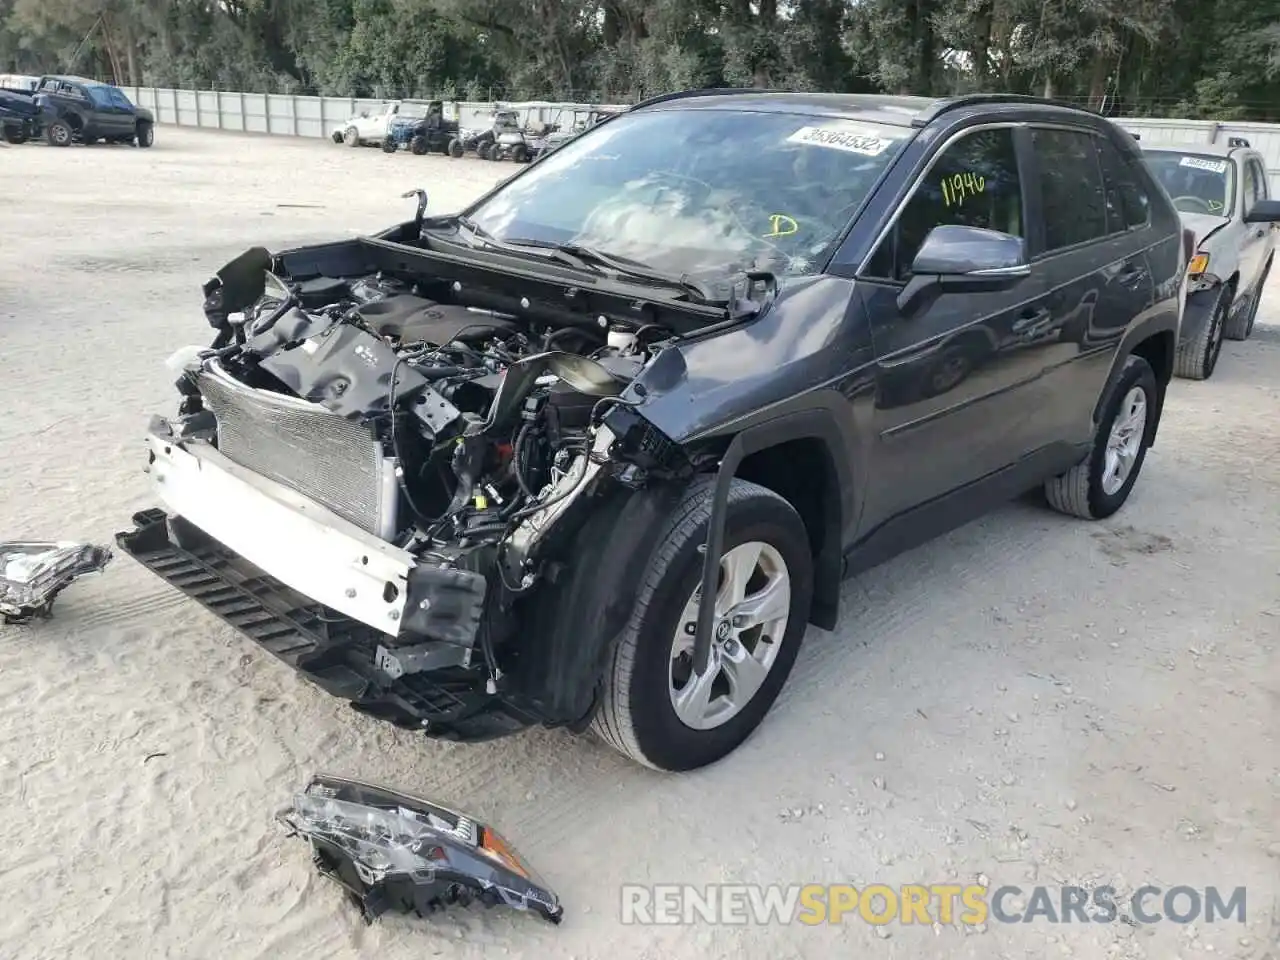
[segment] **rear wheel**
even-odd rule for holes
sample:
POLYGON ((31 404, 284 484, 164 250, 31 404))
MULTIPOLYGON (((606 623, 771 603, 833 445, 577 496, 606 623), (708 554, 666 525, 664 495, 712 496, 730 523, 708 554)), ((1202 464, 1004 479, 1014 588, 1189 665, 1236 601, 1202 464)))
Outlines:
POLYGON ((455 138, 450 140, 447 146, 447 152, 450 157, 455 158, 461 158, 464 153, 464 149, 459 139, 455 138))
POLYGON ((812 558, 804 525, 792 505, 772 491, 739 479, 730 486, 719 583, 713 600, 716 614, 708 669, 700 676, 692 672, 694 635, 701 590, 702 552, 711 512, 713 481, 695 481, 676 508, 646 568, 636 605, 611 657, 593 729, 605 742, 638 762, 657 769, 675 771, 694 769, 718 760, 740 745, 762 721, 788 677, 803 637, 812 595, 812 558))
POLYGON ((360 144, 360 136, 357 128, 353 126, 349 126, 342 134, 342 142, 349 147, 358 147, 360 144))
POLYGON ((1110 391, 1102 412, 1092 449, 1083 461, 1065 473, 1046 482, 1045 493, 1050 506, 1060 512, 1084 519, 1103 519, 1117 512, 1126 501, 1142 468, 1155 420, 1159 394, 1154 373, 1145 358, 1130 355, 1110 391))
POLYGON ((1242 310, 1227 326, 1225 334, 1226 338, 1236 341, 1243 341, 1248 339, 1252 332, 1255 324, 1259 306, 1271 268, 1272 261, 1269 259, 1251 297, 1246 309, 1242 310))
POLYGON ((526 146, 522 144, 518 144, 512 148, 511 155, 512 162, 521 163, 528 161, 528 152, 526 146))
POLYGON ((17 145, 26 143, 28 139, 26 134, 16 127, 4 127, 3 132, 3 138, 7 143, 17 145))
POLYGON ((70 126, 65 120, 57 119, 49 123, 45 132, 47 141, 50 145, 58 147, 67 147, 72 143, 73 132, 70 126))

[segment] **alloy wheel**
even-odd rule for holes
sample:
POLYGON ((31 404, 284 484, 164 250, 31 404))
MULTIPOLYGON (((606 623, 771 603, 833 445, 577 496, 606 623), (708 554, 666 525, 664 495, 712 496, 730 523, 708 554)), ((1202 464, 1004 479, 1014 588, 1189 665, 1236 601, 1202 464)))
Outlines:
POLYGON ((706 672, 700 676, 693 674, 693 652, 701 589, 696 589, 683 609, 672 645, 668 690, 676 715, 686 726, 700 730, 714 729, 730 721, 744 709, 763 684, 775 662, 788 624, 791 601, 791 579, 780 551, 765 542, 751 541, 728 550, 721 559, 719 586, 714 600, 715 608, 711 654, 706 672))

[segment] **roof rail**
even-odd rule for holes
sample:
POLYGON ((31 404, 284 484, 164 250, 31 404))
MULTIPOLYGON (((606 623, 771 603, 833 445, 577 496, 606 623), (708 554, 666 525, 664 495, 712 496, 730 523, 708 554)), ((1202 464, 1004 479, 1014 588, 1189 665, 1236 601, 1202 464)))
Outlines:
POLYGON ((658 95, 641 101, 631 106, 628 112, 666 102, 689 98, 708 96, 724 96, 750 94, 763 94, 775 92, 761 88, 706 88, 680 91, 658 95))
POLYGON ((1100 116, 1096 111, 1071 102, 1020 94, 1000 93, 979 93, 939 99, 934 105, 924 111, 912 121, 912 126, 923 127, 945 112, 963 107, 987 104, 1028 104, 1045 105, 1065 108, 1100 116))

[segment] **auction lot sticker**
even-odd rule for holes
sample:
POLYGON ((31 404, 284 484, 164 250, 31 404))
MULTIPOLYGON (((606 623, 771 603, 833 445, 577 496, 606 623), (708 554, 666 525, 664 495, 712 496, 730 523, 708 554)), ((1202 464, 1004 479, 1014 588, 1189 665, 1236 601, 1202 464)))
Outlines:
POLYGON ((894 141, 881 137, 865 128, 846 122, 833 122, 817 126, 805 126, 796 131, 788 138, 789 142, 825 147, 868 156, 878 156, 893 145, 894 141))
POLYGON ((1199 157, 1185 156, 1180 159, 1180 166, 1188 167, 1210 171, 1216 173, 1224 173, 1228 165, 1226 161, 1215 160, 1211 160, 1199 157))

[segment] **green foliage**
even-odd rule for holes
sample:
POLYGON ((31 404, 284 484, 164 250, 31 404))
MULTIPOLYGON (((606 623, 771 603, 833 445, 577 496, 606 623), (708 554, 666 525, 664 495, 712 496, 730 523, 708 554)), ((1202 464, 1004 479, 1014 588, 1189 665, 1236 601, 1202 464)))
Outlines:
POLYGON ((352 96, 540 97, 616 101, 693 87, 735 85, 805 90, 878 91, 932 95, 991 90, 1054 95, 1116 112, 1219 118, 1280 119, 1280 0, 966 0, 0 0, 0 71, 43 72, 70 70, 137 84, 352 96))

